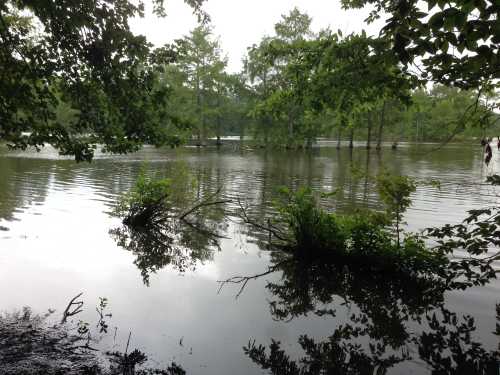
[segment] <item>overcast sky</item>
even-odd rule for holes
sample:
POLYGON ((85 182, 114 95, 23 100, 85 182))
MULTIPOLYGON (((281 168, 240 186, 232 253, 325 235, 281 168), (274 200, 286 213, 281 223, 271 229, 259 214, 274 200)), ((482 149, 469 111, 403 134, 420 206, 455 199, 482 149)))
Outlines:
MULTIPOLYGON (((220 37, 222 47, 229 60, 228 70, 235 73, 241 69, 241 61, 247 47, 257 42, 265 35, 272 35, 274 31, 274 24, 280 20, 282 14, 287 13, 296 6, 302 11, 308 13, 313 19, 312 30, 317 31, 328 26, 335 30, 339 29, 347 33, 366 29, 371 35, 378 30, 380 25, 366 25, 363 21, 367 15, 367 11, 354 10, 346 11, 341 9, 340 0, 206 0, 204 8, 210 16, 215 35, 220 37)), ((144 18, 134 20, 131 24, 133 30, 137 33, 146 35, 149 41, 159 46, 185 35, 196 26, 197 20, 192 11, 182 0, 166 0, 168 17, 159 19, 151 14, 150 0, 145 0, 148 15, 144 18)))

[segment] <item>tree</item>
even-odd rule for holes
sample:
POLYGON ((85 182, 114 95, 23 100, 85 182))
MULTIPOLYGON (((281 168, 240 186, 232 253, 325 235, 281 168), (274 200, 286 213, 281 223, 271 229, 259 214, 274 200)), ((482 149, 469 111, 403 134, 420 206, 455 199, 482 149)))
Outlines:
POLYGON ((262 121, 264 129, 264 137, 266 144, 268 140, 270 124, 273 123, 273 129, 280 140, 285 140, 284 144, 288 147, 297 146, 304 138, 301 129, 307 108, 300 96, 295 94, 301 89, 308 73, 301 61, 301 44, 315 36, 310 29, 312 20, 306 13, 301 13, 298 8, 294 8, 288 15, 282 15, 282 20, 275 25, 275 36, 263 38, 260 44, 249 47, 248 56, 245 61, 245 68, 254 87, 258 102, 254 115, 262 121))
MULTIPOLYGON (((91 160, 98 144, 102 144, 105 151, 122 153, 135 150, 144 142, 160 145, 172 141, 171 134, 164 125, 170 121, 165 109, 166 91, 154 85, 160 66, 171 61, 172 56, 166 48, 153 51, 145 37, 134 35, 129 28, 128 19, 145 14, 142 2, 137 5, 127 0, 114 1, 106 0, 57 1, 39 2, 27 0, 9 0, 0 4, 0 138, 14 148, 41 147, 48 143, 57 148, 62 155, 74 155, 77 161, 91 160), (62 101, 74 110, 71 121, 60 122, 55 114, 62 101)), ((200 0, 187 0, 202 16, 200 0)), ((155 12, 164 13, 163 1, 156 0, 155 12)))
POLYGON ((195 111, 194 122, 194 126, 196 130, 197 144, 200 146, 205 145, 208 134, 207 121, 207 117, 213 117, 217 110, 217 105, 220 104, 220 97, 223 93, 222 85, 225 68, 227 64, 226 60, 222 55, 218 39, 212 39, 212 30, 210 26, 204 24, 197 27, 187 36, 182 39, 176 41, 176 52, 178 56, 177 64, 181 72, 184 74, 185 84, 191 91, 193 95, 192 100, 192 107, 195 111))
POLYGON ((498 21, 500 6, 497 1, 487 0, 474 1, 462 0, 425 0, 421 2, 410 0, 394 2, 390 0, 341 0, 344 8, 360 8, 371 5, 372 10, 367 20, 372 21, 384 14, 390 15, 381 31, 381 35, 389 39, 393 50, 405 67, 416 66, 421 72, 421 78, 448 85, 455 85, 462 88, 481 88, 486 91, 497 85, 500 74, 499 48, 500 44, 500 25, 498 21))
POLYGON ((379 128, 379 141, 382 134, 382 127, 385 123, 384 112, 384 102, 390 99, 409 104, 411 99, 410 92, 411 88, 415 86, 416 82, 408 77, 399 67, 393 55, 387 52, 388 42, 384 39, 368 37, 365 33, 359 35, 353 34, 343 37, 341 33, 335 34, 331 33, 309 43, 304 47, 305 53, 303 60, 309 67, 311 74, 307 81, 305 92, 311 106, 318 111, 329 109, 334 111, 337 115, 339 126, 339 134, 342 128, 350 127, 352 139, 353 127, 366 115, 370 116, 376 111, 381 109, 381 124, 379 128))

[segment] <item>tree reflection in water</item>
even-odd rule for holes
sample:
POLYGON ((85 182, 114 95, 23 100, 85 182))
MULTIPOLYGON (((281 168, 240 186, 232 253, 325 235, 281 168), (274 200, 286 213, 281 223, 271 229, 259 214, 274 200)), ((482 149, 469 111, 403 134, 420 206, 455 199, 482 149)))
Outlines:
POLYGON ((269 268, 274 272, 282 272, 281 280, 277 282, 268 282, 266 287, 274 297, 270 302, 272 317, 277 320, 289 320, 310 314, 329 316, 334 319, 338 310, 354 311, 327 339, 319 341, 306 335, 299 336, 298 342, 305 354, 301 359, 293 358, 284 351, 280 343, 273 340, 267 348, 252 341, 244 348, 245 353, 256 363, 272 374, 384 374, 398 363, 413 360, 426 363, 431 374, 498 374, 499 353, 485 348, 480 342, 474 341, 473 336, 476 329, 474 318, 466 315, 460 316, 446 308, 443 295, 447 288, 436 279, 397 276, 374 272, 369 267, 351 266, 334 264, 323 259, 307 259, 287 258, 281 253, 275 253, 272 258, 276 267, 269 268))
POLYGON ((132 253, 136 258, 134 263, 140 271, 145 284, 149 285, 151 274, 169 266, 180 272, 195 268, 197 264, 212 260, 215 251, 219 249, 219 242, 223 237, 222 233, 226 226, 223 207, 219 204, 212 204, 208 201, 194 209, 186 210, 187 215, 168 216, 159 222, 154 222, 141 226, 124 225, 110 230, 110 234, 119 246, 132 253))

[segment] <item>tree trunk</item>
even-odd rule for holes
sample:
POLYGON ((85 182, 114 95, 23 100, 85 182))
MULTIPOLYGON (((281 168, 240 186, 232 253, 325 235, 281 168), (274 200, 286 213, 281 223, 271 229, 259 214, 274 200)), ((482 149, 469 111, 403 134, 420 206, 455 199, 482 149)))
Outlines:
POLYGON ((293 143, 294 129, 293 119, 293 116, 291 112, 289 112, 288 115, 288 136, 287 147, 290 149, 293 143))
POLYGON ((354 130, 354 127, 351 127, 350 131, 349 140, 349 148, 352 149, 353 149, 354 130))
POLYGON ((220 108, 221 104, 220 103, 220 94, 221 93, 217 92, 217 104, 216 102, 217 108, 217 114, 216 137, 216 146, 218 147, 222 146, 221 135, 221 127, 220 108))
POLYGON ((307 137, 306 144, 306 149, 310 149, 312 148, 313 140, 311 137, 307 137))
POLYGON ((382 138, 383 136, 383 129, 385 121, 385 115, 386 105, 386 101, 384 101, 383 104, 380 121, 378 132, 378 136, 376 149, 379 150, 381 149, 382 138))
POLYGON ((341 133, 342 131, 341 126, 339 126, 337 136, 337 144, 336 148, 339 149, 340 149, 341 145, 341 133))
POLYGON ((368 127, 367 141, 366 148, 369 149, 371 148, 371 144, 372 126, 372 120, 371 113, 370 111, 367 115, 367 129, 368 127))
POLYGON ((196 90, 196 96, 197 106, 199 121, 197 132, 197 144, 195 144, 199 147, 204 146, 204 119, 202 107, 202 100, 199 77, 197 77, 196 90))
POLYGON ((241 129, 240 132, 240 149, 243 149, 244 147, 245 128, 245 125, 243 124, 240 129, 241 129))

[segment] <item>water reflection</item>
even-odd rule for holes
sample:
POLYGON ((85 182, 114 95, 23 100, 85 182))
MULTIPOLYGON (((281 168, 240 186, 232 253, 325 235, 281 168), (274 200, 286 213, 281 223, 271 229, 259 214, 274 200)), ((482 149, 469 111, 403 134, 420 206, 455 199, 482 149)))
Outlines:
POLYGON ((334 264, 324 259, 284 258, 279 253, 273 257, 274 266, 270 267, 271 272, 281 272, 280 282, 268 282, 266 287, 274 297, 269 302, 273 319, 288 321, 311 313, 328 317, 335 323, 337 311, 347 311, 347 317, 325 340, 319 341, 304 334, 297 339, 305 355, 297 361, 283 349, 290 343, 280 343, 273 340, 267 348, 251 340, 244 351, 253 361, 272 374, 384 374, 395 365, 412 360, 426 363, 432 374, 498 374, 500 359, 499 352, 489 351, 473 338, 476 328, 474 318, 468 315, 461 315, 447 309, 444 303, 445 286, 434 279, 407 277, 374 272, 370 267, 363 267, 334 264))
POLYGON ((140 271, 145 284, 149 285, 150 274, 169 266, 181 273, 189 269, 194 270, 197 264, 212 260, 214 252, 219 248, 219 236, 216 229, 209 230, 199 226, 177 223, 167 229, 158 226, 133 228, 125 225, 110 230, 110 234, 119 246, 135 255, 134 263, 140 271))
POLYGON ((305 354, 298 360, 292 359, 285 351, 281 342, 273 341, 267 348, 252 341, 244 348, 245 353, 257 364, 272 374, 288 375, 351 374, 369 375, 374 374, 387 374, 394 366, 403 362, 418 359, 426 364, 427 372, 422 368, 422 372, 434 374, 489 375, 498 375, 500 357, 498 352, 486 350, 479 341, 472 339, 476 329, 474 318, 467 315, 462 316, 443 308, 423 318, 422 323, 429 327, 421 333, 412 335, 398 348, 390 348, 373 336, 370 323, 353 315, 349 323, 342 324, 325 340, 319 341, 305 335, 299 337, 298 342, 305 354))
MULTIPOLYGON (((194 270, 196 265, 213 259, 213 253, 220 248, 219 240, 225 238, 222 233, 226 226, 226 210, 223 206, 231 202, 220 198, 222 186, 212 193, 213 184, 209 184, 200 176, 193 177, 184 164, 175 164, 168 180, 157 176, 148 176, 144 169, 131 191, 118 198, 113 214, 122 219, 122 225, 110 230, 110 235, 119 246, 135 255, 134 263, 140 271, 145 284, 149 286, 150 274, 169 266, 181 273, 189 269, 194 270)), ((221 183, 219 179, 215 183, 221 183)))

